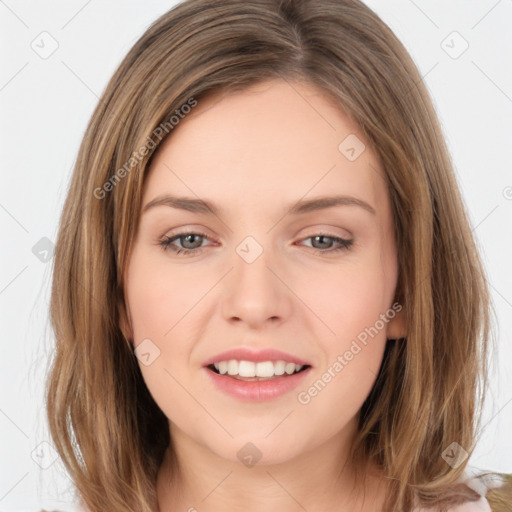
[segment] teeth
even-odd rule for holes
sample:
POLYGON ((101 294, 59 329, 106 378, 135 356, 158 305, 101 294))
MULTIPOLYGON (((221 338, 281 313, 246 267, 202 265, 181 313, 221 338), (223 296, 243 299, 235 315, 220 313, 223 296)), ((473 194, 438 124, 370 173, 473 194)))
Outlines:
POLYGON ((290 375, 299 371, 304 367, 301 365, 281 360, 275 361, 267 361, 255 363, 250 361, 240 360, 230 360, 228 361, 221 361, 217 363, 214 363, 214 366, 219 373, 223 375, 226 374, 233 376, 237 375, 241 377, 258 377, 267 378, 286 374, 290 375))
POLYGON ((293 374, 295 371, 295 364, 293 363, 287 363, 285 367, 285 372, 288 374, 293 374))
POLYGON ((220 374, 224 374, 228 372, 227 371, 228 364, 226 361, 222 361, 222 362, 214 364, 215 368, 219 371, 220 374))
POLYGON ((274 374, 278 376, 283 375, 285 372, 285 368, 286 364, 284 361, 280 360, 274 363, 274 374))
POLYGON ((227 371, 228 375, 234 375, 238 374, 238 362, 235 360, 229 360, 227 366, 227 371))

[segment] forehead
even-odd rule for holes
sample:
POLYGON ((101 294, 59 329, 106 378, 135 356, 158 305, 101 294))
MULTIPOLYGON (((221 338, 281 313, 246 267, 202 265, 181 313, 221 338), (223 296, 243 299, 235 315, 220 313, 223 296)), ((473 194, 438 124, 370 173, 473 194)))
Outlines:
POLYGON ((351 120, 337 104, 320 89, 301 83, 274 80, 265 82, 236 93, 216 93, 198 101, 198 105, 176 125, 171 134, 157 151, 146 179, 144 199, 146 203, 159 194, 166 193, 210 199, 218 204, 261 211, 266 205, 291 203, 302 198, 338 194, 353 195, 371 204, 378 211, 386 206, 387 194, 384 176, 378 157, 370 147, 358 125, 351 120))

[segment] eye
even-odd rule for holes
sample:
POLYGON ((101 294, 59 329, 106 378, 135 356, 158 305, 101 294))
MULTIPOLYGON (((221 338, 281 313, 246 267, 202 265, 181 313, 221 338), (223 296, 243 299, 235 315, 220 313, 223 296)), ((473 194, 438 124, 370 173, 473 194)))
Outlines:
POLYGON ((172 251, 176 254, 190 254, 194 253, 197 254, 202 252, 202 239, 209 240, 208 236, 206 234, 197 232, 184 232, 171 236, 165 236, 164 239, 159 242, 164 251, 172 251), (180 242, 181 247, 176 246, 174 243, 176 241, 180 242))
POLYGON ((320 233, 313 236, 305 238, 304 240, 312 240, 312 244, 311 247, 318 253, 328 253, 337 252, 343 250, 348 250, 353 243, 353 240, 344 239, 339 237, 333 236, 324 233, 320 233), (333 243, 338 244, 338 247, 332 248, 333 243))
MULTIPOLYGON (((202 252, 204 240, 210 240, 206 234, 199 232, 183 232, 170 236, 166 236, 158 242, 164 251, 173 251, 176 255, 180 254, 187 255, 198 254, 202 252), (180 246, 176 246, 175 242, 179 242, 180 246)), ((336 252, 343 250, 348 250, 353 243, 353 240, 349 240, 323 233, 320 233, 302 240, 312 240, 311 248, 320 254, 336 252), (332 248, 333 244, 338 244, 338 247, 332 248)))

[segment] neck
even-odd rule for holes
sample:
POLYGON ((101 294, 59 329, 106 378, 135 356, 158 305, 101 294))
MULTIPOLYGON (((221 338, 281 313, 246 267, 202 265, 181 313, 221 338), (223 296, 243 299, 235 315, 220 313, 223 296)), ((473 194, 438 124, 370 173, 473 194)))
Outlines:
POLYGON ((239 461, 232 461, 220 456, 209 448, 196 442, 175 426, 170 425, 175 457, 168 448, 158 474, 157 487, 159 510, 167 512, 190 511, 220 512, 225 510, 251 512, 295 512, 301 509, 311 512, 342 511, 374 512, 382 509, 385 489, 383 479, 375 472, 367 472, 365 482, 357 481, 349 461, 346 438, 348 431, 342 432, 322 445, 310 450, 305 450, 293 458, 277 464, 246 466, 239 461))

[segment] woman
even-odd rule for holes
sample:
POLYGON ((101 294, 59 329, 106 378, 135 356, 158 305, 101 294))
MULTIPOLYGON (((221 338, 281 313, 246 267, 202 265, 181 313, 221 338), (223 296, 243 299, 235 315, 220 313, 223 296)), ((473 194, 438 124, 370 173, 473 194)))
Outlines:
POLYGON ((52 435, 87 510, 309 510, 402 511, 490 505, 464 472, 474 446, 479 409, 474 401, 483 397, 489 338, 489 297, 481 264, 434 109, 413 61, 386 25, 360 1, 221 1, 186 0, 156 21, 128 53, 103 94, 81 146, 63 214, 56 248, 51 313, 58 346, 48 385, 48 414, 52 435))

